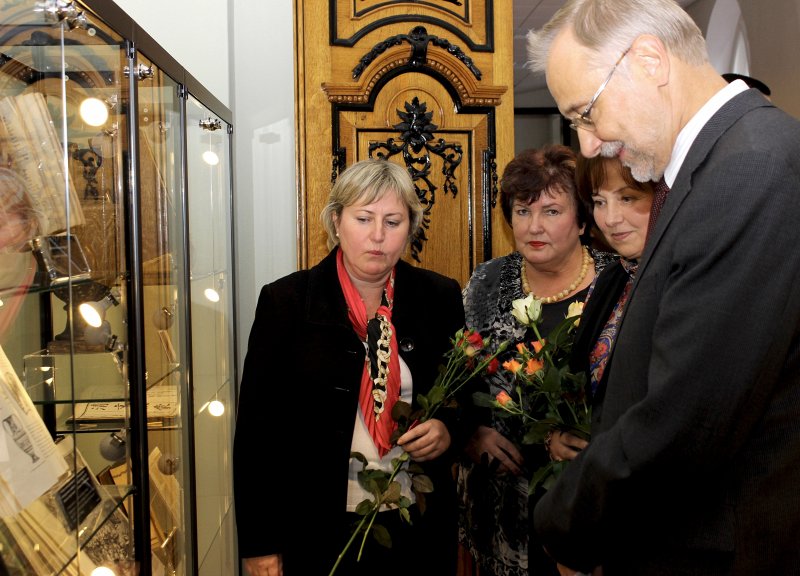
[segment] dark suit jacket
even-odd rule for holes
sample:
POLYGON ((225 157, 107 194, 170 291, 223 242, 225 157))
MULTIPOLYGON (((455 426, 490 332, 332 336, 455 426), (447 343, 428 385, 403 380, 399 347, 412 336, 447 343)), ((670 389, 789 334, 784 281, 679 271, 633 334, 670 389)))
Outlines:
POLYGON ((800 123, 771 105, 753 89, 730 100, 710 119, 690 148, 643 255, 610 362, 604 402, 594 410, 592 441, 535 508, 535 527, 556 557, 564 564, 586 570, 603 563, 605 575, 751 575, 796 574, 800 568, 800 168, 800 123))
MULTIPOLYGON (((241 385, 234 444, 234 493, 240 555, 245 558, 283 552, 285 562, 294 561, 294 574, 309 576, 327 573, 341 548, 337 545, 333 556, 324 547, 343 535, 349 457, 365 354, 364 345, 352 329, 338 279, 334 249, 318 266, 294 273, 265 286, 261 292, 249 340, 241 385)), ((400 261, 397 265, 393 319, 401 356, 412 372, 414 397, 432 387, 443 353, 451 347, 450 339, 465 322, 460 290, 457 281, 400 261)), ((427 500, 429 522, 438 522, 443 545, 456 542, 455 489, 450 471, 451 455, 461 447, 453 445, 449 453, 424 466, 434 482, 434 491, 427 500)), ((460 443, 459 424, 447 410, 440 410, 435 417, 445 421, 455 443, 460 443)))

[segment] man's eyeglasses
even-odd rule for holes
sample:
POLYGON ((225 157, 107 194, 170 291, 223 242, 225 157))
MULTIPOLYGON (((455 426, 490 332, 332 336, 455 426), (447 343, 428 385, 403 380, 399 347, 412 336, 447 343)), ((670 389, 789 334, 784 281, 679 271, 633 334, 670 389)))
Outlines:
POLYGON ((580 128, 593 133, 596 127, 590 117, 592 109, 595 103, 608 84, 618 66, 629 51, 631 47, 627 48, 615 63, 608 75, 597 90, 584 110, 580 115, 572 119, 569 127, 576 131, 580 128))

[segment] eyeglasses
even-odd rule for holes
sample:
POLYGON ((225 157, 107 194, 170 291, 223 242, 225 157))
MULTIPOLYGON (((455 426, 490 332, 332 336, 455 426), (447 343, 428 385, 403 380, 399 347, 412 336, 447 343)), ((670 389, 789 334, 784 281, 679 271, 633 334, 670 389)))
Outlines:
POLYGON ((596 127, 590 117, 591 112, 594 105, 597 100, 608 84, 618 66, 629 51, 631 47, 627 48, 615 63, 608 75, 597 90, 584 110, 580 115, 572 119, 569 127, 576 131, 580 128, 593 133, 596 127))

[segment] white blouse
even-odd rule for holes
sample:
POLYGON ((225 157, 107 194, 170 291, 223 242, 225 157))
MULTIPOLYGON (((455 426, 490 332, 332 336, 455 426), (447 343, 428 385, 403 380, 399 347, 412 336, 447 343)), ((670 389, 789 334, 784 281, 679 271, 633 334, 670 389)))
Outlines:
MULTIPOLYGON (((367 428, 360 405, 356 415, 351 450, 362 454, 368 461, 368 468, 384 470, 391 473, 392 467, 392 459, 400 456, 404 450, 396 445, 381 459, 367 428)), ((347 511, 354 512, 358 504, 366 499, 373 500, 372 494, 363 488, 358 482, 357 475, 362 469, 363 463, 351 457, 348 476, 348 482, 347 511)), ((408 367, 401 357, 399 361, 401 374, 400 399, 410 404, 412 403, 413 391, 412 375, 408 367)), ((400 483, 402 495, 408 497, 412 502, 416 502, 415 496, 411 489, 411 482, 407 473, 400 471, 394 479, 400 483)), ((389 509, 388 505, 383 505, 381 511, 389 509)), ((407 467, 408 461, 402 467, 407 467)))

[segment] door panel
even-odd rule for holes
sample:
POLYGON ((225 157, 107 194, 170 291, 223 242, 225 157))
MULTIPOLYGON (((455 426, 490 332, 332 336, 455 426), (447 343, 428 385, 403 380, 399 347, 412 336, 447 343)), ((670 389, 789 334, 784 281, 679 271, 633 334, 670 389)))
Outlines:
POLYGON ((497 7, 490 1, 459 6, 449 1, 421 3, 383 2, 359 2, 357 14, 348 12, 352 3, 330 0, 331 11, 339 20, 330 26, 305 2, 298 0, 298 89, 298 135, 301 175, 300 265, 308 268, 327 254, 326 238, 318 221, 332 183, 344 167, 366 157, 383 157, 409 168, 426 211, 425 225, 404 259, 411 263, 432 269, 465 283, 477 263, 509 251, 512 245, 496 200, 498 167, 513 157, 513 97, 508 87, 512 73, 511 36, 495 43, 493 23, 499 18, 511 21, 510 4, 497 7))

